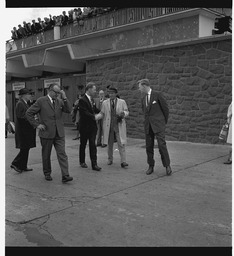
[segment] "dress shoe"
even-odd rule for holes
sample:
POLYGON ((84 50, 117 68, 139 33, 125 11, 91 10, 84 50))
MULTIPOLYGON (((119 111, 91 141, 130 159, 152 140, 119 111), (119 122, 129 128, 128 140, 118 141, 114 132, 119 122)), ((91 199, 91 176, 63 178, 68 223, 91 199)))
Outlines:
POLYGON ((109 160, 108 159, 107 165, 112 165, 113 163, 113 161, 109 160))
POLYGON ((64 183, 70 181, 74 180, 72 179, 74 178, 68 175, 62 177, 62 182, 64 183))
POLYGON ((125 162, 123 162, 122 164, 121 162, 121 167, 124 168, 128 166, 129 165, 125 162))
POLYGON ((166 169, 166 173, 168 176, 171 175, 172 171, 170 166, 167 166, 166 169))
POLYGON ((10 167, 14 169, 16 172, 21 173, 22 173, 22 170, 17 167, 16 166, 12 164, 10 167))
POLYGON ((103 148, 107 146, 108 145, 104 144, 100 146, 103 148))
POLYGON ((147 175, 149 175, 153 173, 154 171, 154 166, 149 166, 148 170, 146 172, 147 175))
POLYGON ((225 164, 232 164, 232 160, 228 159, 228 160, 223 163, 225 164))
POLYGON ((95 145, 98 147, 103 146, 100 144, 95 145))
POLYGON ((80 163, 80 166, 83 168, 88 168, 88 167, 86 163, 80 163))
POLYGON ((52 178, 50 174, 46 174, 48 175, 45 175, 45 179, 48 181, 52 181, 52 178))
POLYGON ((22 171, 33 171, 33 169, 31 168, 27 168, 22 171))
POLYGON ((96 165, 95 164, 92 168, 92 170, 99 171, 101 171, 102 168, 96 165))

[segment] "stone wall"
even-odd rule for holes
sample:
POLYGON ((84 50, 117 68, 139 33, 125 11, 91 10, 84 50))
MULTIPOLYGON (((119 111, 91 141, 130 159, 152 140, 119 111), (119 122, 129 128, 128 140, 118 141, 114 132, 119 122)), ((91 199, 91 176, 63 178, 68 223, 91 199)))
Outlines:
POLYGON ((129 108, 130 114, 127 120, 128 137, 139 138, 144 138, 143 122, 144 118, 141 109, 140 99, 142 96, 136 83, 139 79, 146 78, 150 79, 153 89, 163 92, 168 101, 170 112, 169 120, 166 131, 166 136, 167 140, 175 140, 206 143, 219 143, 218 137, 221 127, 225 121, 228 107, 232 99, 232 44, 230 39, 225 39, 218 41, 214 38, 212 42, 203 42, 177 47, 106 58, 87 61, 87 67, 86 82, 92 81, 97 84, 97 89, 105 89, 107 85, 111 84, 117 87, 121 98, 125 99, 129 108))

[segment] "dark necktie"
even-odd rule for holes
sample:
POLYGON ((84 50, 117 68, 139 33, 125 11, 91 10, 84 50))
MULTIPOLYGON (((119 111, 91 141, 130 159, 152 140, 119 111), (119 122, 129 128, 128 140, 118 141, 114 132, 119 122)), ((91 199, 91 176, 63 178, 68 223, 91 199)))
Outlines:
POLYGON ((114 106, 115 106, 114 100, 111 100, 112 109, 114 110, 114 106))
POLYGON ((94 107, 94 101, 92 97, 91 99, 91 105, 93 109, 94 107))
POLYGON ((147 94, 146 97, 146 106, 150 105, 149 104, 149 94, 147 94))
POLYGON ((52 99, 53 103, 53 106, 55 110, 55 99, 52 99))

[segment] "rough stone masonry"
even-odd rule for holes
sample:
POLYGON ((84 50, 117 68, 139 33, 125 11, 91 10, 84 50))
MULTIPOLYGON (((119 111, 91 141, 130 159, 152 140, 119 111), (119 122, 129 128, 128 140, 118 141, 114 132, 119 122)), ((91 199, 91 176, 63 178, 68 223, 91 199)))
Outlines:
POLYGON ((112 84, 118 88, 120 97, 126 100, 129 108, 130 114, 127 120, 127 128, 128 136, 134 138, 144 138, 143 121, 143 116, 140 101, 141 96, 136 83, 139 79, 146 78, 150 79, 153 89, 163 92, 168 101, 170 112, 169 120, 166 131, 166 136, 167 140, 175 140, 205 143, 220 143, 218 138, 220 130, 226 119, 226 115, 228 107, 232 99, 232 43, 230 39, 216 40, 214 37, 213 41, 176 47, 162 49, 106 58, 87 61, 86 78, 87 82, 94 81, 97 85, 98 89, 105 89, 107 85, 112 84))

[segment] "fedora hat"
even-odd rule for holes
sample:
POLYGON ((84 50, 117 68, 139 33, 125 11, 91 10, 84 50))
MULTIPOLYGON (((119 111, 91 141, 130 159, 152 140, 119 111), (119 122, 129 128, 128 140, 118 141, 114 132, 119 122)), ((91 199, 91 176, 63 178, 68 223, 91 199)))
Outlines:
POLYGON ((113 87, 114 86, 109 86, 107 90, 109 92, 113 92, 118 93, 118 92, 117 88, 113 87))
POLYGON ((31 89, 23 88, 19 90, 19 94, 18 95, 30 94, 34 94, 33 93, 31 89))

